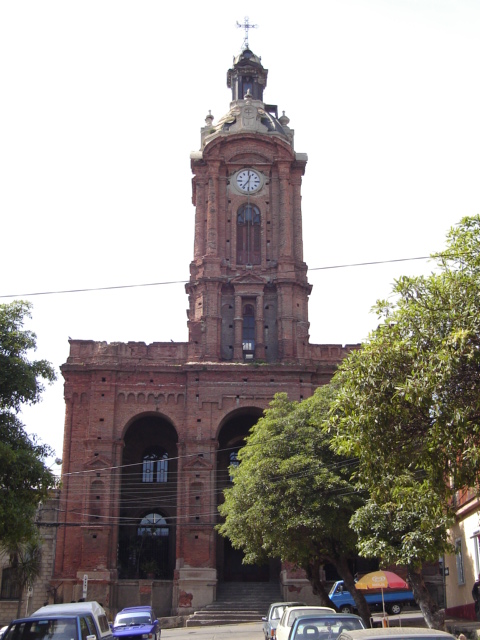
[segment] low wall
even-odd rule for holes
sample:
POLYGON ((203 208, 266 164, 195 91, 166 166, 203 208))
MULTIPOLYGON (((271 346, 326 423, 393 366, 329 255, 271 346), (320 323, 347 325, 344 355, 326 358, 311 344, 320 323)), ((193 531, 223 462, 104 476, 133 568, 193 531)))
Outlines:
POLYGON ((143 605, 152 607, 158 618, 171 616, 172 610, 173 581, 163 580, 121 580, 116 583, 115 590, 116 594, 114 598, 115 602, 111 607, 112 614, 116 614, 121 609, 126 607, 143 605))

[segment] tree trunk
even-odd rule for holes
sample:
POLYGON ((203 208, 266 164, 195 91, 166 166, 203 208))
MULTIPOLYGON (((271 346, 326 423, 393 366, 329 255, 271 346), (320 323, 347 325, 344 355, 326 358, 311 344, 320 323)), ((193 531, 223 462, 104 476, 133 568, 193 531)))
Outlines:
POLYGON ((330 560, 334 565, 338 573, 343 580, 345 588, 349 591, 355 603, 356 608, 366 627, 370 628, 371 625, 370 620, 370 610, 362 592, 356 589, 355 585, 355 581, 345 558, 342 557, 338 558, 331 558, 330 560))
POLYGON ((440 630, 445 630, 445 610, 439 608, 432 598, 426 587, 420 571, 410 565, 407 568, 407 582, 413 593, 415 600, 420 608, 428 627, 440 630))
POLYGON ((316 559, 303 567, 306 573, 308 579, 311 585, 313 594, 319 597, 321 607, 322 606, 336 608, 330 599, 324 585, 320 579, 320 569, 323 563, 320 559, 316 559))
POLYGON ((24 593, 24 589, 23 585, 20 585, 19 594, 19 599, 17 607, 17 618, 21 618, 22 616, 21 609, 23 601, 22 598, 24 593))

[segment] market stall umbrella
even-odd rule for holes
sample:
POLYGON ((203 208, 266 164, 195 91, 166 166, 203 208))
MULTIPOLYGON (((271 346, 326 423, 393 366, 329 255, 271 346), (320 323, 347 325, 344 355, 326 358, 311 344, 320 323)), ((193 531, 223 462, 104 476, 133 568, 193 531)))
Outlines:
POLYGON ((355 584, 356 589, 363 590, 376 590, 380 589, 382 594, 382 602, 383 614, 385 618, 384 589, 407 589, 408 587, 407 583, 399 576, 393 572, 380 570, 366 574, 355 584))
POLYGON ((390 571, 379 570, 379 571, 372 572, 364 575, 355 585, 357 589, 365 590, 394 588, 399 589, 407 589, 408 587, 407 583, 398 575, 390 571))

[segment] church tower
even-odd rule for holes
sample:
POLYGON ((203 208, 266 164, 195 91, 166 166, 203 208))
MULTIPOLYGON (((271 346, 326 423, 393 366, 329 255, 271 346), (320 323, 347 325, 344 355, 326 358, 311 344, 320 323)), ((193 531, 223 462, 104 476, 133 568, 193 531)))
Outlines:
POLYGON ((268 71, 247 45, 234 60, 226 80, 232 94, 229 111, 216 122, 210 113, 201 132, 201 149, 191 154, 195 239, 188 285, 188 342, 114 343, 70 339, 70 354, 62 369, 66 405, 62 481, 54 573, 51 588, 57 602, 79 600, 88 577, 88 598, 102 602, 112 616, 123 607, 141 604, 153 605, 158 616, 187 615, 213 602, 227 582, 268 582, 275 585, 279 600, 285 600, 293 589, 300 600, 315 602, 306 578, 281 567, 279 559, 261 567, 242 564, 242 554, 217 534, 215 526, 219 521, 218 506, 231 482, 229 470, 252 427, 278 392, 285 392, 291 400, 301 401, 330 379, 349 347, 309 343, 308 298, 311 290, 303 257, 301 191, 307 156, 294 150, 294 133, 285 114, 278 116, 277 107, 264 101, 268 71))
POLYGON ((193 202, 196 208, 194 258, 190 268, 188 325, 189 329, 189 356, 192 360, 227 361, 303 362, 308 356, 308 298, 311 288, 307 281, 307 267, 303 261, 301 187, 307 156, 294 150, 294 132, 288 127, 289 119, 283 114, 279 119, 276 105, 265 104, 263 97, 268 71, 251 49, 246 49, 234 59, 233 67, 227 72, 227 83, 233 93, 229 111, 215 124, 210 113, 201 132, 201 150, 190 155, 193 177, 193 202))

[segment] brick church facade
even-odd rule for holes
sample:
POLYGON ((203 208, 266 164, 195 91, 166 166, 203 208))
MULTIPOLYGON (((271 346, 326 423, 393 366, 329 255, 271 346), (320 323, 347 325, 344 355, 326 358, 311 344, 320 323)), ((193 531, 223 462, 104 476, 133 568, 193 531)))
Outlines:
POLYGON ((113 612, 126 605, 152 603, 160 615, 187 614, 214 601, 218 583, 230 581, 276 581, 282 589, 294 575, 274 561, 263 567, 244 566, 239 552, 216 533, 217 507, 230 480, 228 470, 249 431, 277 392, 286 392, 293 401, 309 397, 318 386, 328 382, 349 347, 309 344, 308 298, 311 291, 303 258, 301 188, 308 156, 294 151, 294 134, 285 115, 278 117, 277 107, 263 102, 268 73, 252 50, 246 48, 235 59, 226 79, 233 96, 228 113, 215 124, 210 114, 201 132, 202 148, 191 155, 195 233, 194 252, 188 285, 188 342, 116 343, 70 340, 70 354, 64 367, 66 409, 61 500, 53 581, 57 602, 81 599, 84 576, 88 576, 88 599, 97 599, 113 612))

